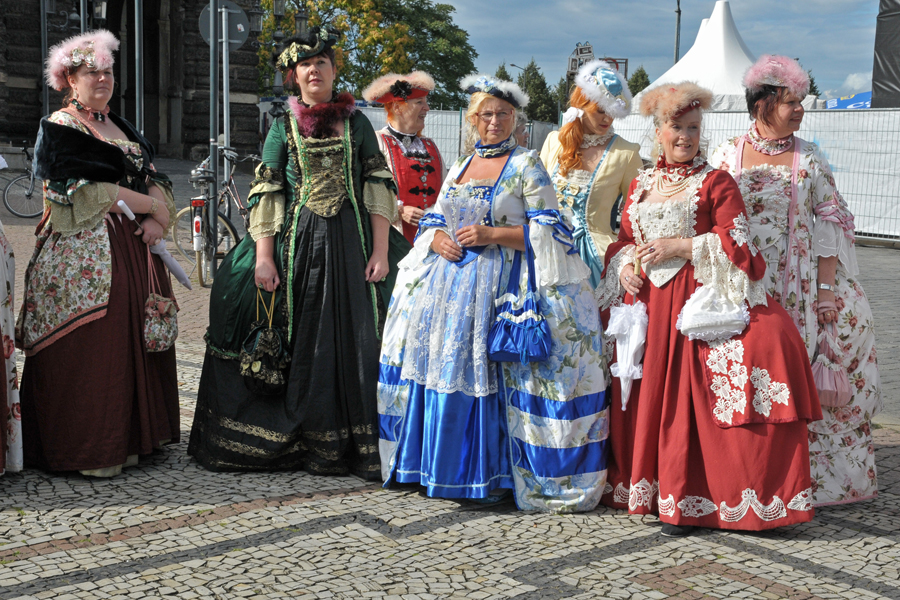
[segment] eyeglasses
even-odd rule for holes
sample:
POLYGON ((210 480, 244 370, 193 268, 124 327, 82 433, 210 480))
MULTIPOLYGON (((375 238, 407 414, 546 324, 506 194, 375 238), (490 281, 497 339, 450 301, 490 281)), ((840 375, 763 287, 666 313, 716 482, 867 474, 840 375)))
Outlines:
POLYGON ((478 114, 479 118, 485 123, 489 123, 496 117, 497 120, 501 122, 506 121, 513 115, 512 111, 502 111, 498 112, 484 112, 478 114))

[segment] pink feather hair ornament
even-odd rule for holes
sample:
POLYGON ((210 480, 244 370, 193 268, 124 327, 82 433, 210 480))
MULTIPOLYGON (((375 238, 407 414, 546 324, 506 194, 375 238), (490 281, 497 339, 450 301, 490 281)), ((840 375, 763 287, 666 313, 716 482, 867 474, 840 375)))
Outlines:
POLYGON ((69 68, 85 65, 92 69, 111 69, 115 61, 113 53, 119 49, 119 41, 110 31, 100 29, 70 37, 57 44, 50 49, 45 65, 45 77, 48 85, 57 91, 61 91, 69 87, 67 77, 69 68))
POLYGON ((802 100, 808 93, 810 85, 810 80, 807 72, 802 69, 798 62, 786 56, 772 55, 763 55, 746 72, 743 79, 743 83, 746 88, 755 91, 763 85, 771 85, 777 87, 783 87, 802 100))

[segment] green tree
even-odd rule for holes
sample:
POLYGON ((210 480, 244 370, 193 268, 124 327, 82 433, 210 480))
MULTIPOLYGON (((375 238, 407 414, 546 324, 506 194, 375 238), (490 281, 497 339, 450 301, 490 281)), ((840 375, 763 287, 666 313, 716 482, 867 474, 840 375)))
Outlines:
POLYGON ((557 111, 556 100, 551 94, 544 77, 533 57, 524 70, 518 77, 517 84, 529 95, 530 99, 525 111, 529 119, 557 123, 557 111))
POLYGON ((505 61, 497 68, 494 76, 498 79, 503 81, 507 81, 511 82, 512 78, 507 69, 505 61))
MULTIPOLYGON (((429 104, 433 107, 455 108, 465 106, 468 97, 459 88, 459 80, 475 70, 474 62, 478 55, 468 38, 468 33, 453 22, 454 7, 449 4, 435 3, 430 0, 376 0, 382 19, 381 26, 387 28, 405 26, 412 41, 406 47, 407 56, 412 68, 428 72, 435 80, 436 88, 429 96, 429 104)), ((382 73, 388 72, 382 68, 382 73)), ((380 73, 375 73, 371 79, 380 73)))
POLYGON ((817 97, 821 95, 820 91, 816 83, 811 69, 807 71, 809 77, 810 83, 809 90, 808 94, 813 95, 817 97))
POLYGON ((650 85, 649 77, 643 66, 641 65, 634 71, 628 81, 628 86, 632 95, 635 96, 650 85))
POLYGON ((568 84, 565 77, 561 77, 559 81, 553 89, 551 93, 558 106, 560 112, 564 112, 568 106, 569 96, 569 91, 568 84))
POLYGON ((275 51, 272 42, 274 33, 279 25, 287 38, 294 34, 294 11, 303 4, 308 10, 310 27, 325 23, 337 27, 344 35, 335 47, 337 72, 335 87, 357 94, 370 82, 380 74, 390 72, 408 72, 411 68, 408 49, 414 41, 408 34, 409 27, 401 22, 389 27, 381 27, 382 15, 375 0, 289 0, 285 18, 277 24, 272 13, 272 0, 262 0, 261 4, 264 14, 263 32, 259 38, 261 45, 259 52, 260 90, 262 94, 271 93, 271 88, 266 89, 274 80, 274 70, 272 57, 275 51))

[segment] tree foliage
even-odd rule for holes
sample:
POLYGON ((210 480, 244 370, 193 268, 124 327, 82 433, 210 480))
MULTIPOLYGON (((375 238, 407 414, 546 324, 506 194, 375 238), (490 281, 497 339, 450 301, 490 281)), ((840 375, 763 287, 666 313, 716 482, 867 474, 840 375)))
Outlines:
POLYGON ((526 107, 525 111, 529 119, 555 123, 557 119, 557 109, 556 100, 551 94, 543 74, 533 58, 518 77, 517 83, 530 97, 529 103, 526 107))
POLYGON ((500 64, 495 73, 495 78, 499 80, 512 82, 512 78, 507 69, 505 61, 500 64))
POLYGON ((436 88, 429 96, 429 104, 433 107, 457 108, 466 105, 467 95, 459 89, 459 80, 475 70, 474 61, 478 54, 468 41, 468 33, 453 23, 454 7, 448 4, 435 3, 430 0, 377 0, 383 19, 382 26, 389 27, 407 26, 407 35, 413 40, 407 48, 407 56, 411 63, 412 68, 428 72, 435 79, 436 88))
POLYGON ((561 77, 558 83, 554 87, 551 92, 554 100, 558 102, 559 109, 561 112, 566 110, 568 105, 569 97, 568 83, 565 77, 561 77))
POLYGON ((641 65, 634 71, 628 81, 628 86, 632 95, 635 96, 650 85, 650 80, 645 68, 641 65))
MULTIPOLYGON (((427 71, 435 78, 436 88, 429 101, 434 105, 462 106, 466 98, 458 88, 458 80, 473 70, 477 54, 468 41, 468 34, 452 22, 452 15, 455 9, 449 4, 436 4, 430 0, 288 0, 286 14, 280 25, 286 37, 294 35, 294 12, 303 4, 309 15, 309 27, 330 23, 344 34, 335 49, 338 72, 335 87, 359 95, 366 86, 379 76, 391 72, 406 73, 414 69, 427 71)), ((262 45, 259 51, 260 94, 270 95, 274 79, 272 36, 278 27, 272 14, 272 0, 261 0, 264 16, 263 32, 259 39, 262 45)))
POLYGON ((820 91, 816 83, 811 69, 807 71, 809 77, 810 83, 809 90, 808 94, 813 95, 817 97, 821 95, 820 91))

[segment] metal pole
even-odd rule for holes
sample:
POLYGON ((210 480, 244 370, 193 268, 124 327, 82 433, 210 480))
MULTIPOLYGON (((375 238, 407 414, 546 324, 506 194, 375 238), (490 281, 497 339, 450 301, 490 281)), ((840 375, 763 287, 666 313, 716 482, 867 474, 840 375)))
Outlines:
MULTIPOLYGON (((230 50, 229 33, 229 15, 230 11, 226 6, 219 9, 222 14, 222 61, 223 67, 222 71, 223 117, 224 145, 231 148, 230 129, 230 79, 229 70, 230 66, 229 59, 230 50)), ((222 177, 227 177, 230 172, 230 162, 226 156, 223 163, 224 172, 222 177)), ((231 204, 227 202, 225 211, 227 217, 231 218, 231 204)))
POLYGON ((80 0, 80 32, 84 34, 87 30, 87 0, 80 0))
MULTIPOLYGON (((219 0, 210 0, 210 66, 209 70, 210 78, 210 132, 209 149, 210 155, 209 164, 212 171, 212 183, 210 184, 212 195, 208 214, 210 218, 209 231, 212 238, 211 242, 214 249, 218 246, 217 224, 218 218, 218 192, 219 188, 218 133, 219 114, 218 97, 218 66, 219 58, 218 53, 219 47, 217 41, 219 37, 219 0)), ((217 263, 214 255, 209 268, 214 279, 216 275, 217 263)))
POLYGON ((680 57, 680 27, 681 17, 680 0, 677 0, 677 8, 675 12, 677 16, 676 23, 676 30, 675 45, 674 62, 677 63, 680 57))
MULTIPOLYGON (((47 15, 46 6, 46 0, 41 0, 40 7, 41 31, 41 57, 47 57, 48 53, 47 15)), ((42 113, 44 116, 49 115, 49 88, 45 78, 41 76, 42 88, 42 113)))
POLYGON ((135 101, 136 117, 136 121, 135 125, 142 135, 144 134, 144 81, 143 58, 143 42, 144 38, 143 25, 142 0, 135 0, 134 6, 135 10, 135 72, 136 94, 135 101))

